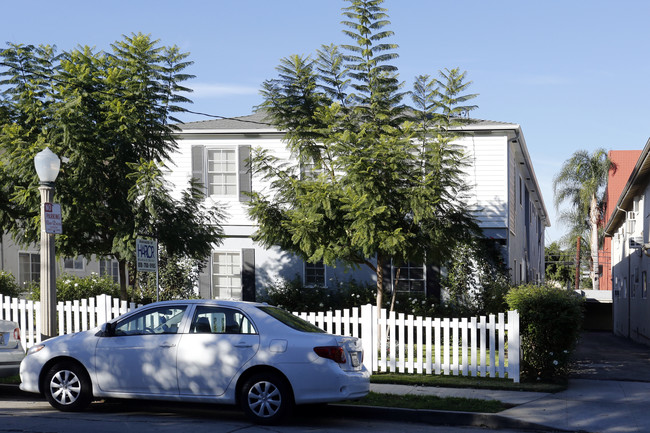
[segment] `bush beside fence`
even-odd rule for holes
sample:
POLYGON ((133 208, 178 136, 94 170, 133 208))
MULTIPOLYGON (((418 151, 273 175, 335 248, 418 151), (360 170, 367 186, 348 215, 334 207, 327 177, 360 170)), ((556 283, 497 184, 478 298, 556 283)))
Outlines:
MULTIPOLYGON (((390 313, 383 309, 378 313, 377 307, 370 304, 350 309, 313 313, 293 313, 330 333, 361 338, 365 355, 364 363, 368 369, 374 373, 382 372, 503 377, 519 382, 520 352, 519 315, 514 311, 475 318, 436 318, 390 313)), ((59 335, 91 329, 140 306, 105 295, 101 295, 94 298, 57 303, 58 327, 59 335)), ((20 324, 22 347, 28 348, 40 342, 40 302, 21 300, 0 295, 0 319, 12 320, 20 324)))

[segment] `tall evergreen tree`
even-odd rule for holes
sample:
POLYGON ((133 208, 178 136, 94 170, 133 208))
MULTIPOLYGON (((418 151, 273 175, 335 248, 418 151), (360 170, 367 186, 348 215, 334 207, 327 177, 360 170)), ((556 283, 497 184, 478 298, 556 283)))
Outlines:
POLYGON ((143 229, 137 221, 161 218, 167 225, 164 230, 158 225, 154 231, 169 249, 180 255, 203 254, 210 244, 219 242, 221 214, 217 209, 202 209, 199 190, 190 187, 180 200, 172 198, 168 190, 150 185, 149 194, 142 198, 148 206, 140 206, 132 194, 144 181, 159 182, 161 165, 175 149, 173 115, 183 109, 177 104, 189 101, 180 93, 189 90, 181 85, 189 76, 182 71, 192 63, 175 47, 162 46, 148 35, 134 34, 112 44, 111 52, 97 52, 85 46, 56 55, 53 48, 11 44, 0 53, 0 85, 4 85, 0 148, 0 178, 3 182, 0 207, 4 231, 10 231, 19 242, 29 244, 37 241, 40 233, 38 183, 33 164, 33 156, 47 145, 64 160, 56 185, 56 199, 63 207, 63 234, 56 237, 57 254, 69 257, 77 255, 115 257, 119 262, 122 296, 126 298, 126 264, 134 259, 135 239, 143 229))
MULTIPOLYGON (((389 63, 397 57, 397 45, 385 42, 392 34, 381 0, 349 0, 350 6, 343 9, 345 33, 355 43, 338 47, 331 45, 321 47, 315 58, 295 55, 282 60, 278 69, 278 78, 265 81, 262 90, 264 101, 260 108, 264 109, 275 126, 286 133, 285 138, 289 148, 300 162, 299 166, 291 165, 262 150, 254 152, 253 169, 271 182, 271 194, 253 193, 249 214, 260 224, 255 238, 265 246, 278 245, 310 262, 322 261, 328 265, 368 266, 377 274, 377 304, 381 307, 384 284, 384 266, 438 260, 451 250, 458 240, 472 236, 476 227, 471 214, 463 204, 462 197, 465 188, 460 171, 462 153, 451 144, 450 129, 433 120, 434 135, 422 133, 423 122, 430 123, 430 114, 404 104, 396 67, 389 63)), ((442 109, 443 97, 436 93, 428 96, 437 102, 430 112, 442 109)))

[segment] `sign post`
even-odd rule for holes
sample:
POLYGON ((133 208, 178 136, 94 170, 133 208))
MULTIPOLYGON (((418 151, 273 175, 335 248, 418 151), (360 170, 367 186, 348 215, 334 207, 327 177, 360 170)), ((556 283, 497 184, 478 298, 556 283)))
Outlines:
POLYGON ((136 241, 136 268, 139 273, 140 271, 147 272, 156 272, 156 301, 159 301, 158 264, 158 254, 157 241, 137 238, 136 241))

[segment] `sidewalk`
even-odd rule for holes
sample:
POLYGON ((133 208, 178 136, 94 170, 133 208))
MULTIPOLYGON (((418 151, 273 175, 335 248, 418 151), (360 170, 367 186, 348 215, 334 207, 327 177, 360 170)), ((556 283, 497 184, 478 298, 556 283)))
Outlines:
POLYGON ((501 412, 499 415, 509 418, 563 430, 610 433, 621 432, 650 432, 650 412, 647 407, 650 400, 650 383, 644 382, 606 381, 579 379, 570 379, 568 390, 555 394, 550 394, 541 398, 501 412))
POLYGON ((607 433, 650 432, 650 348, 607 333, 584 333, 577 349, 577 369, 570 377, 568 390, 554 394, 547 393, 428 387, 403 385, 371 384, 371 391, 399 395, 434 395, 442 397, 460 397, 498 400, 514 407, 496 414, 455 413, 438 411, 376 410, 376 416, 382 415, 394 419, 405 419, 433 424, 484 426, 493 429, 512 429, 523 431, 557 431, 607 433))

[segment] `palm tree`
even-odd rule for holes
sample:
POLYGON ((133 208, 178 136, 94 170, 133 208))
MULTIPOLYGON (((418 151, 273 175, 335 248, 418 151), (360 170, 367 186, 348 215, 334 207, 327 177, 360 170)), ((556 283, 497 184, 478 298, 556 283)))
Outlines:
POLYGON ((585 150, 578 150, 565 162, 553 182, 556 209, 564 202, 570 203, 570 208, 560 213, 559 220, 568 223, 571 233, 578 234, 589 231, 592 264, 591 276, 594 289, 599 290, 598 278, 599 274, 598 251, 599 240, 598 235, 598 226, 601 215, 600 197, 606 185, 611 162, 605 149, 599 148, 590 154, 585 150))

